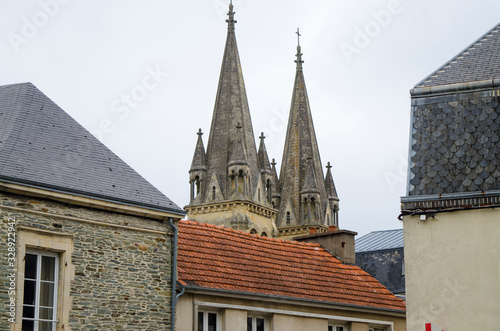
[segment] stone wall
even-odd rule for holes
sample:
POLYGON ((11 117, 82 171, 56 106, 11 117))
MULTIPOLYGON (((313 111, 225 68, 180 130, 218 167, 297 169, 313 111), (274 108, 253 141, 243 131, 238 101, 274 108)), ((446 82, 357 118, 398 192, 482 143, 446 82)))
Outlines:
MULTIPOLYGON (((27 230, 33 233, 41 232, 53 237, 57 241, 58 234, 72 238, 73 245, 69 265, 61 263, 61 275, 65 269, 70 278, 69 298, 61 298, 61 302, 65 302, 69 327, 64 325, 64 330, 165 330, 170 326, 171 286, 171 238, 170 227, 162 221, 64 204, 36 198, 30 198, 0 193, 0 236, 2 243, 0 247, 0 295, 2 315, 8 315, 9 289, 7 250, 8 222, 15 218, 18 235, 18 244, 23 241, 22 234, 27 230)), ((0 330, 20 329, 21 297, 24 264, 19 260, 17 264, 17 322, 14 329, 5 316, 0 317, 0 330)), ((42 244, 26 242, 26 246, 36 247, 42 244)), ((58 316, 58 320, 64 321, 63 316, 58 316)))

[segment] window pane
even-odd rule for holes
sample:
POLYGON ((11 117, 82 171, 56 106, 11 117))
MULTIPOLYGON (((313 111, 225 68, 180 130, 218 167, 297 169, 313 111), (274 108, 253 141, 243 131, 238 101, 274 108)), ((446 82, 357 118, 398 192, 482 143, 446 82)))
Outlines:
POLYGON ((34 307, 24 306, 23 309, 23 317, 30 318, 34 318, 35 314, 35 309, 34 307))
POLYGON ((336 329, 336 331, 344 331, 344 327, 342 326, 337 326, 336 329))
POLYGON ((37 261, 37 255, 31 254, 26 254, 25 259, 25 278, 32 279, 36 279, 37 261))
POLYGON ((34 329, 34 321, 29 321, 23 320, 22 323, 22 331, 33 331, 34 329))
POLYGON ((204 317, 204 313, 202 312, 198 312, 198 331, 203 331, 203 325, 204 317))
POLYGON ((264 331, 264 319, 260 318, 257 318, 256 321, 257 326, 256 331, 264 331))
POLYGON ((52 331, 52 327, 53 323, 49 322, 39 322, 39 326, 38 330, 41 331, 52 331))
POLYGON ((333 331, 333 326, 329 325, 331 326, 328 326, 328 331, 333 331))
POLYGON ((23 303, 26 305, 35 305, 35 297, 36 285, 36 281, 32 280, 25 280, 24 283, 24 299, 23 303))
POLYGON ((52 320, 53 316, 53 309, 49 308, 40 308, 39 311, 39 319, 41 319, 52 320))
POLYGON ((55 257, 47 256, 42 256, 41 275, 41 280, 48 281, 54 281, 55 279, 55 257))
POLYGON ((40 285, 40 306, 51 307, 53 307, 54 302, 53 297, 54 299, 54 283, 41 282, 40 285))
POLYGON ((217 329, 217 315, 214 313, 208 313, 208 331, 216 331, 217 329))
POLYGON ((252 323, 253 321, 252 317, 247 317, 247 331, 253 331, 252 327, 252 323))

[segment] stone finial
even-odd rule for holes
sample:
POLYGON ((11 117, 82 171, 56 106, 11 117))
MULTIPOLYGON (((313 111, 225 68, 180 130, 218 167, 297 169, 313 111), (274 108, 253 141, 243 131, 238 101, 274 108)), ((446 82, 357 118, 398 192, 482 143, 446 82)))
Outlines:
POLYGON ((260 134, 259 139, 263 140, 267 137, 265 137, 263 132, 261 132, 261 136, 260 134))
POLYGON ((332 167, 329 161, 328 160, 326 167, 329 171, 332 167))
POLYGON ((274 158, 273 157, 271 164, 273 167, 276 166, 277 163, 276 163, 274 158))
POLYGON ((200 138, 203 134, 202 130, 201 129, 200 127, 199 130, 197 133, 197 134, 200 138))
POLYGON ((229 12, 227 13, 228 17, 229 18, 225 21, 228 23, 228 30, 233 33, 235 26, 234 24, 238 22, 234 19, 234 16, 235 12, 233 11, 233 7, 232 0, 231 0, 229 6, 229 12))

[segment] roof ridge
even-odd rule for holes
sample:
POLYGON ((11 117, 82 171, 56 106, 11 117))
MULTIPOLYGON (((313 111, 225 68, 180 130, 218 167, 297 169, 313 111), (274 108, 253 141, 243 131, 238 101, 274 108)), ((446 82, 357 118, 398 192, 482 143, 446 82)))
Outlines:
POLYGON ((318 247, 323 248, 320 244, 314 243, 309 243, 290 240, 285 240, 277 238, 261 236, 257 234, 252 234, 241 230, 237 230, 218 225, 192 220, 180 220, 178 224, 184 223, 187 225, 195 225, 208 227, 217 229, 223 231, 229 232, 235 234, 242 235, 247 237, 254 238, 260 240, 266 240, 279 243, 284 243, 293 245, 302 246, 318 247))

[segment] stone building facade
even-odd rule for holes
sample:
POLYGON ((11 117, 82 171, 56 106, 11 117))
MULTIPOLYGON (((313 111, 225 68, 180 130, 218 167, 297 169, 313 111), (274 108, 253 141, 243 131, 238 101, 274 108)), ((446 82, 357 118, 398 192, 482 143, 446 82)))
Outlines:
POLYGON ((270 163, 264 143, 265 135, 261 133, 259 149, 257 151, 235 35, 235 23, 233 7, 230 3, 228 18, 228 30, 219 83, 207 147, 205 151, 200 128, 194 155, 189 173, 190 191, 190 203, 186 207, 189 219, 211 223, 268 236, 292 237, 297 235, 309 233, 311 227, 318 228, 318 231, 326 231, 329 226, 338 226, 339 201, 333 180, 330 163, 325 178, 322 167, 303 74, 301 48, 297 46, 296 75, 280 175, 278 179, 275 162, 270 163))
POLYGON ((411 127, 407 195, 401 199, 404 234, 408 330, 422 330, 425 324, 439 325, 443 330, 495 330, 500 323, 500 279, 498 271, 500 266, 500 228, 498 223, 500 216, 500 143, 500 23, 418 84, 411 91, 411 127))
POLYGON ((183 216, 184 212, 92 136, 59 107, 30 83, 0 86, 0 122, 2 126, 0 150, 0 236, 0 280, 4 285, 0 290, 0 296, 3 300, 0 330, 162 330, 170 329, 172 307, 175 241, 173 224, 183 216))

